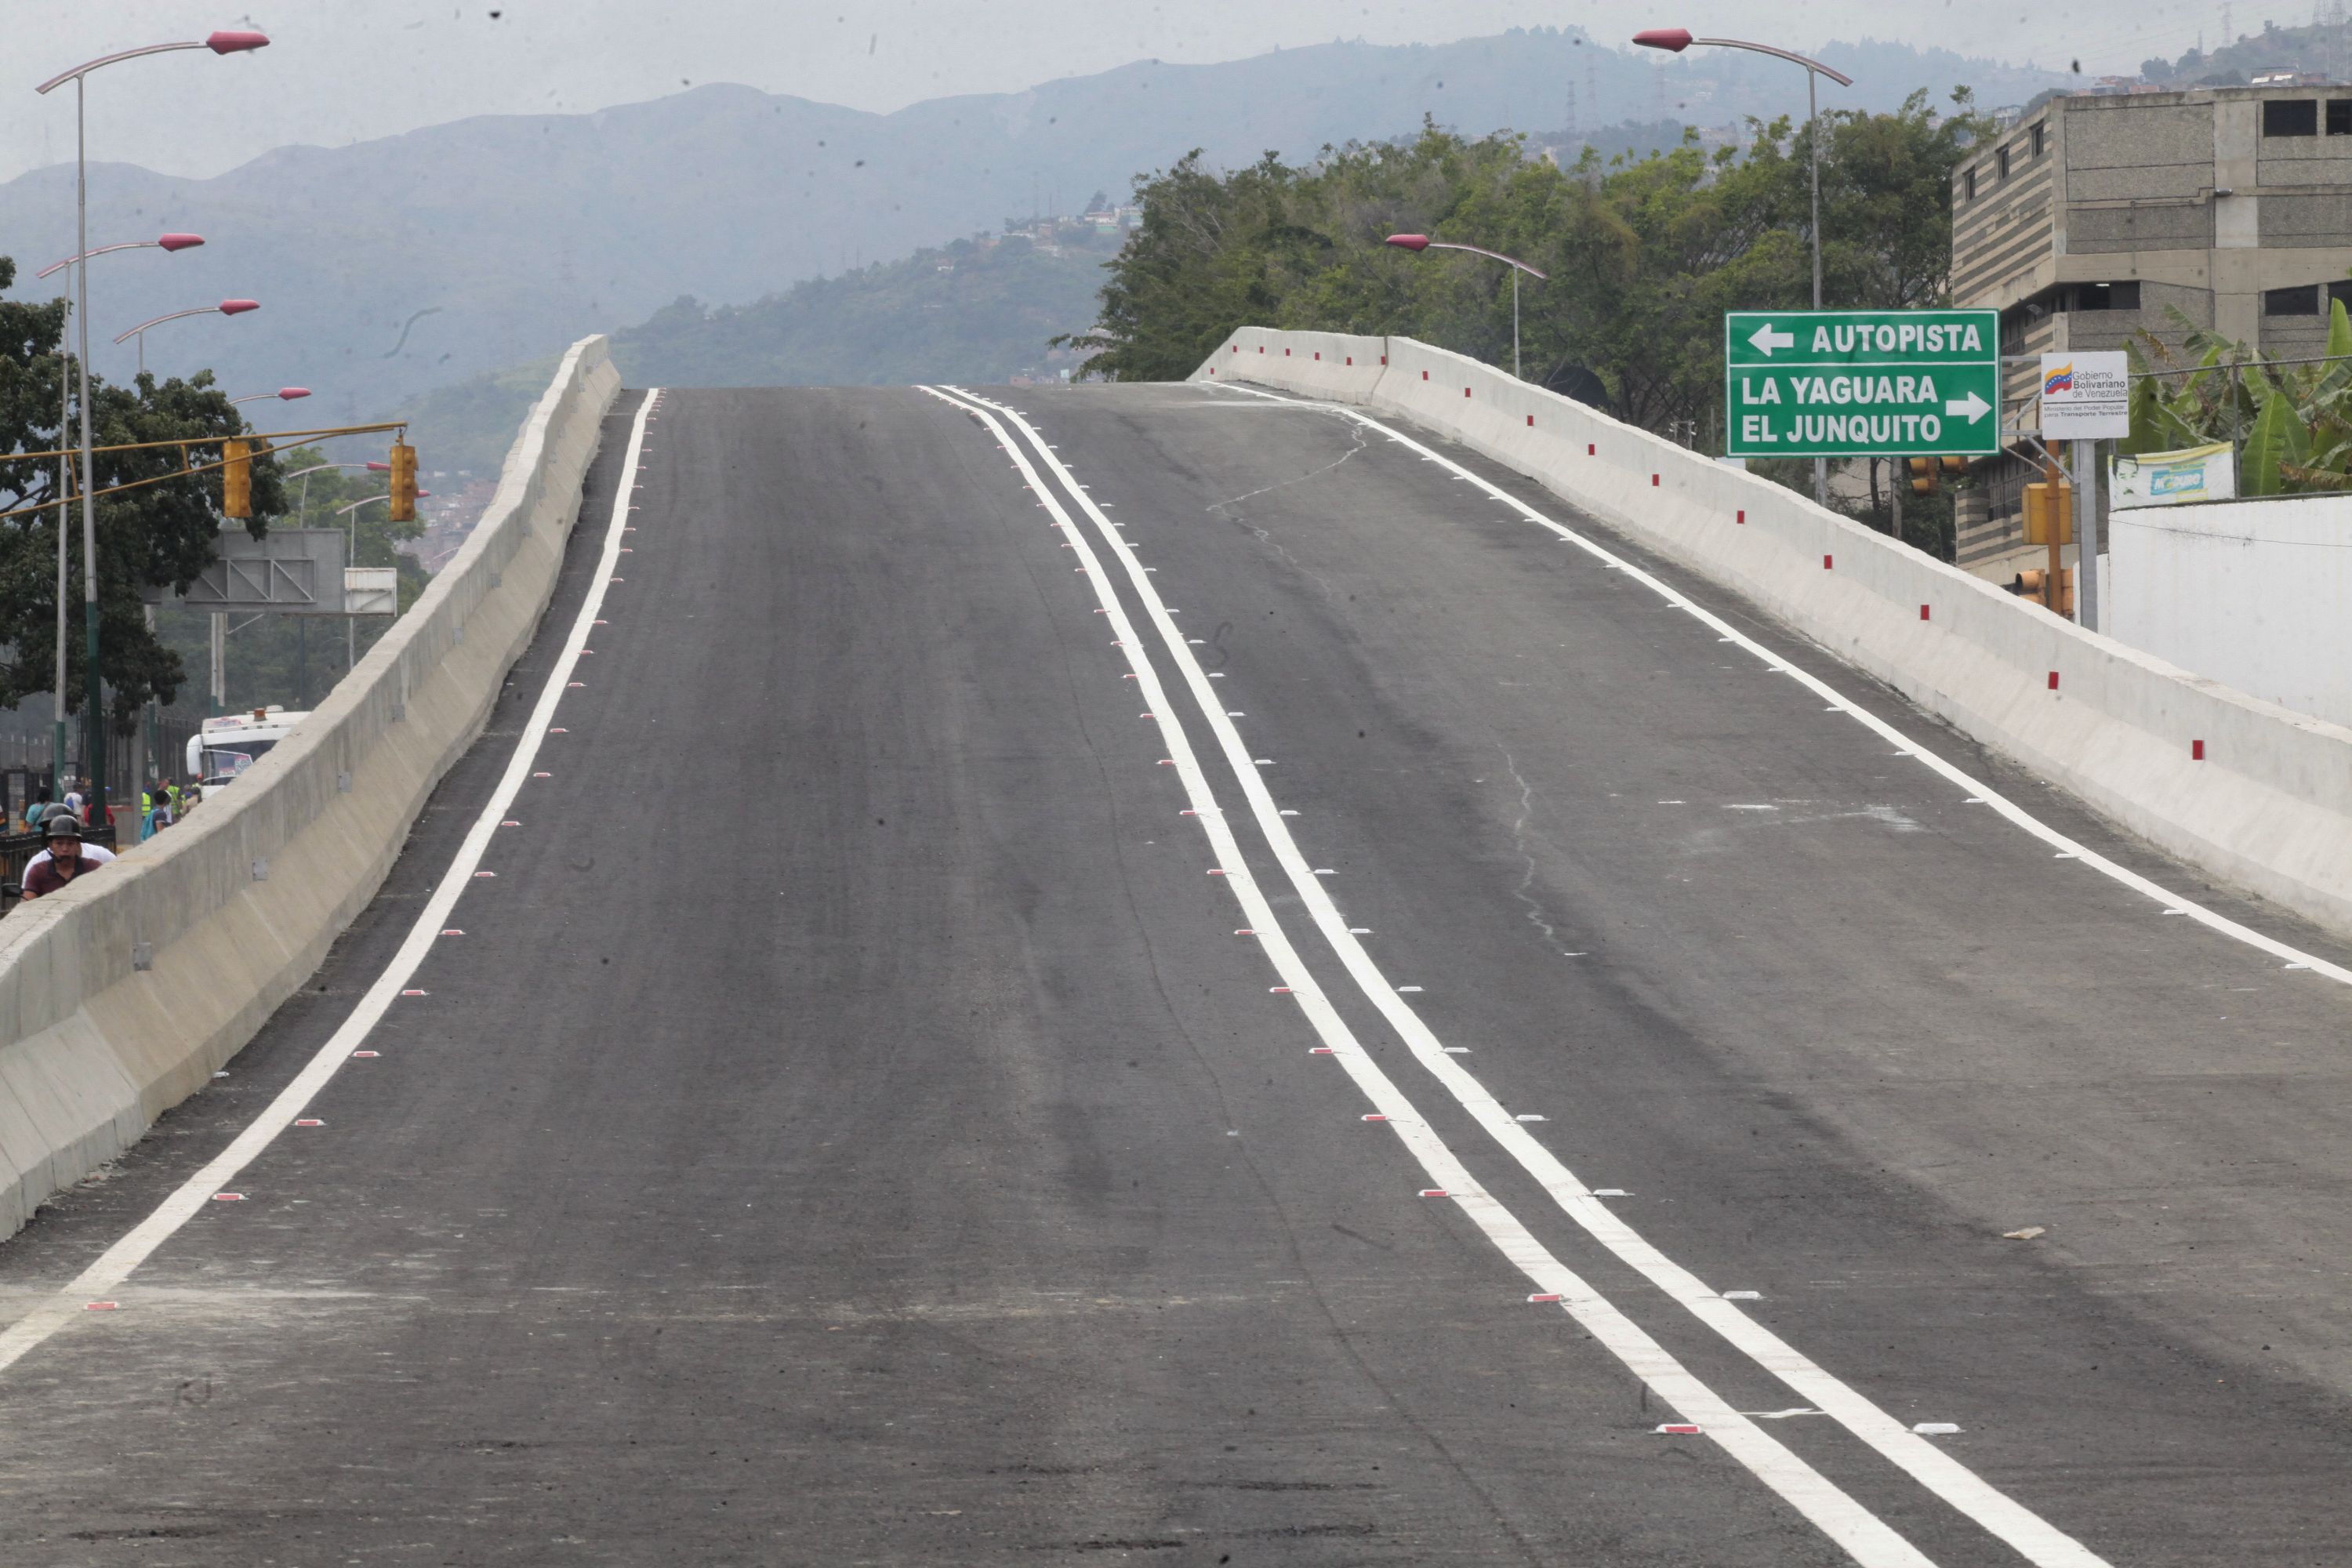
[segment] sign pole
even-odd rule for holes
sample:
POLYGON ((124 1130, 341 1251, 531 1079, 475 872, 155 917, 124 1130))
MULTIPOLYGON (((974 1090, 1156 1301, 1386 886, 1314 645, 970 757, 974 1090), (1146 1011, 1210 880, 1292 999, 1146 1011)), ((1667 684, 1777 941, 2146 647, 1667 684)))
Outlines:
POLYGON ((2074 498, 2078 562, 2077 605, 2079 624, 2086 630, 2098 630, 2097 563, 2097 441, 2077 437, 2072 442, 2074 473, 2074 498))

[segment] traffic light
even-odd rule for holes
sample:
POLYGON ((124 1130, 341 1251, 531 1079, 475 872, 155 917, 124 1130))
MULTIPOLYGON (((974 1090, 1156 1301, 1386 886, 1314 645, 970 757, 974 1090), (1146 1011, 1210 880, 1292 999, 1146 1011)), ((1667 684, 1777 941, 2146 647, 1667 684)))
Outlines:
POLYGON ((2073 489, 2070 483, 2060 480, 2023 486, 2024 524, 2024 542, 2030 545, 2072 544, 2073 489))
MULTIPOLYGON (((2048 574, 2043 568, 2022 570, 2009 587, 2009 591, 2032 603, 2049 607, 2046 588, 2048 574)), ((2058 614, 2071 618, 2074 612, 2074 568, 2061 568, 2058 574, 2058 595, 2060 602, 2056 608, 2058 614)))
POLYGON ((252 445, 245 440, 228 439, 223 444, 223 496, 222 513, 225 518, 242 520, 250 518, 252 514, 250 462, 252 445))
POLYGON ((415 521, 417 495, 416 453, 414 447, 404 442, 395 442, 390 448, 390 479, 389 521, 396 522, 415 521))
POLYGON ((1964 457, 1946 456, 1939 458, 1916 457, 1907 459, 1911 489, 1916 495, 1926 496, 1935 493, 1942 479, 1948 477, 1956 479, 1965 474, 1969 464, 1964 457))

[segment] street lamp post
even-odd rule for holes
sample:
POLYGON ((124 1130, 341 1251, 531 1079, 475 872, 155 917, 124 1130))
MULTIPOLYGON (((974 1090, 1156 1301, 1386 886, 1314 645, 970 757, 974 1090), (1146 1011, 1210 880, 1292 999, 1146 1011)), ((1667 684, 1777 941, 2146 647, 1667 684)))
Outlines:
MULTIPOLYGON (((235 316, 260 309, 257 301, 247 299, 227 299, 213 306, 190 308, 157 316, 114 337, 116 346, 135 336, 139 341, 139 373, 144 374, 144 333, 152 328, 170 321, 210 314, 235 316)), ((221 710, 221 671, 224 665, 226 616, 217 611, 211 616, 211 638, 215 679, 210 716, 217 717, 221 710)), ((278 394, 254 395, 259 396, 282 396, 288 392, 308 396, 306 389, 288 388, 278 394)), ((249 398, 232 401, 253 401, 249 398)))
POLYGON ((365 462, 324 462, 285 475, 286 479, 302 479, 303 484, 298 495, 298 528, 303 526, 307 512, 308 477, 318 472, 341 469, 362 469, 374 472, 387 472, 391 467, 388 463, 370 460, 365 462))
POLYGON ((259 302, 247 299, 229 299, 212 306, 199 307, 169 312, 142 323, 116 336, 112 341, 117 345, 134 337, 138 337, 139 372, 144 374, 144 333, 152 328, 170 321, 198 316, 215 314, 233 316, 258 310, 259 302))
MULTIPOLYGON (((50 782, 52 798, 61 802, 66 790, 64 769, 68 729, 69 539, 70 471, 68 458, 60 456, 58 472, 58 523, 53 724, 50 782)), ((42 280, 65 268, 86 264, 93 257, 134 249, 157 248, 171 253, 203 246, 204 237, 191 233, 172 232, 151 241, 121 242, 100 247, 53 263, 35 275, 42 280)), ((59 350, 61 374, 61 414, 58 446, 62 451, 70 440, 72 364, 62 332, 59 350)), ((69 279, 67 307, 71 311, 72 285, 69 279)))
POLYGON ((1388 237, 1384 243, 1390 246, 1416 252, 1433 248, 1469 252, 1503 263, 1511 269, 1513 299, 1513 363, 1515 379, 1521 379, 1520 342, 1519 274, 1523 272, 1540 281, 1549 280, 1545 273, 1519 260, 1499 253, 1465 244, 1435 241, 1423 235, 1399 234, 1388 237))
MULTIPOLYGON (((1810 153, 1812 308, 1818 311, 1823 305, 1823 274, 1821 228, 1817 79, 1825 75, 1845 88, 1853 85, 1852 79, 1817 60, 1774 46, 1727 38, 1696 37, 1684 28, 1654 28, 1636 33, 1633 40, 1636 45, 1678 53, 1693 46, 1729 47, 1760 53, 1801 65, 1807 70, 1809 109, 1807 136, 1810 153)), ((1816 501, 1826 505, 1826 458, 1813 459, 1816 501)))
MULTIPOLYGON (((93 824, 105 820, 103 685, 100 641, 100 609, 95 538, 93 439, 88 342, 88 267, 77 268, 78 333, 83 388, 79 457, 84 542, 89 758, 91 784, 90 809, 93 824)), ((36 88, 43 97, 70 80, 77 92, 77 251, 85 257, 89 254, 87 231, 86 79, 94 70, 135 58, 205 47, 218 55, 247 52, 267 46, 268 38, 257 31, 214 31, 205 39, 149 46, 100 57, 55 76, 36 88)))

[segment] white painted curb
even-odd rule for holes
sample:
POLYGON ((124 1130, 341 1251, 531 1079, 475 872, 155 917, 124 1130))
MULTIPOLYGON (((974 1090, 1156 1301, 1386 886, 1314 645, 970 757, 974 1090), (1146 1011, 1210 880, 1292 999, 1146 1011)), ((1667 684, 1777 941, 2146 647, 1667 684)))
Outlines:
POLYGON ((1405 416, 1532 478, 1572 505, 1757 605, 1992 749, 2031 768, 2172 854, 2344 933, 2352 934, 2352 731, 2267 703, 2064 622, 1982 581, 1818 507, 1808 500, 1466 358, 1409 340, 1240 329, 1190 379, 1246 383, 1405 416))
POLYGON ((14 1232, 43 1199, 121 1152, 161 1113, 206 1083, 310 974, 383 881, 433 787, 480 731, 509 668, 527 646, 550 602, 604 417, 620 388, 604 336, 574 344, 510 450, 492 504, 457 556, 299 731, 182 826, 125 855, 102 874, 0 920, 0 1237, 14 1232), (152 952, 152 968, 134 969, 134 950, 152 952))

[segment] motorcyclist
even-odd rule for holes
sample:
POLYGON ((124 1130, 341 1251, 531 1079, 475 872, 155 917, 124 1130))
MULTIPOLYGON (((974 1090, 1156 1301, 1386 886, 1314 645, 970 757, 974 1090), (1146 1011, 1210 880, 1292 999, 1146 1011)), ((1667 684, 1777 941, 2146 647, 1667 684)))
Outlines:
POLYGON ((27 901, 58 890, 103 864, 93 856, 86 853, 81 843, 81 826, 70 812, 57 812, 45 820, 42 826, 47 849, 26 868, 22 895, 27 901))

